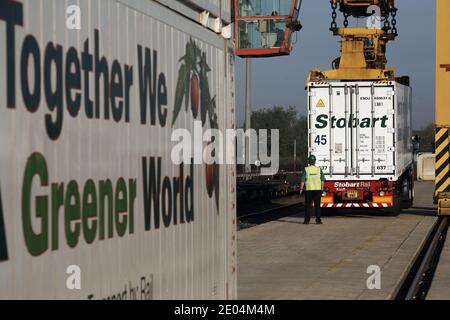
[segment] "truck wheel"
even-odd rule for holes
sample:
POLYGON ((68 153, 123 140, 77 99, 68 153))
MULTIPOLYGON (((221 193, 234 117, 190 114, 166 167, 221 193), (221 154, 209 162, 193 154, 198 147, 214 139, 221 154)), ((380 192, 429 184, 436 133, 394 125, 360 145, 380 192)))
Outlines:
POLYGON ((404 209, 408 209, 412 207, 413 203, 414 194, 413 187, 413 182, 410 175, 407 178, 402 181, 401 194, 401 208, 404 209))
POLYGON ((401 209, 408 209, 411 197, 411 190, 409 181, 408 180, 410 179, 403 179, 401 183, 400 190, 401 199, 400 200, 401 209))
POLYGON ((412 179, 409 182, 409 192, 408 205, 408 209, 412 207, 413 207, 414 201, 414 183, 412 179))
POLYGON ((393 196, 393 204, 392 213, 395 217, 396 216, 400 215, 402 209, 401 204, 401 192, 395 192, 393 196))
POLYGON ((410 207, 412 207, 414 204, 415 193, 414 180, 412 180, 411 183, 411 203, 410 207))

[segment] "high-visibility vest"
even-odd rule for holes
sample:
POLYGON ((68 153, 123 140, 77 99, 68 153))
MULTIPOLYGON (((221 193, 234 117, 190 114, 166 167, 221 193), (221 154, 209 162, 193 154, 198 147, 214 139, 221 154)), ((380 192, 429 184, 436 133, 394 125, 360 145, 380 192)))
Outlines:
POLYGON ((321 172, 319 168, 315 166, 310 166, 305 168, 306 173, 305 186, 305 190, 308 191, 313 191, 322 190, 322 187, 321 172))

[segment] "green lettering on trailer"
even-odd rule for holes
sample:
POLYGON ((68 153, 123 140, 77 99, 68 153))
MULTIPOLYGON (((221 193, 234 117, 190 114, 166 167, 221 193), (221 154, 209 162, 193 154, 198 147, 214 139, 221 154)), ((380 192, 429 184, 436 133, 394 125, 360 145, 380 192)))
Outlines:
POLYGON ((328 116, 326 115, 319 115, 316 120, 317 121, 316 126, 317 129, 323 129, 327 127, 328 125, 328 116))
POLYGON ((337 118, 333 115, 331 118, 327 115, 323 115, 316 116, 316 121, 315 125, 316 129, 324 129, 330 125, 332 129, 338 128, 342 129, 343 128, 358 128, 356 127, 364 128, 368 128, 375 127, 378 123, 381 128, 387 128, 388 124, 387 123, 389 119, 387 115, 382 116, 384 117, 370 118, 360 118, 362 119, 357 118, 352 115, 348 118, 345 117, 341 118, 337 118))
POLYGON ((35 217, 40 221, 40 231, 36 232, 33 228, 32 223, 31 196, 32 192, 32 183, 35 176, 39 178, 41 186, 48 186, 48 174, 47 165, 44 157, 38 153, 34 153, 28 159, 24 175, 22 191, 22 214, 23 232, 26 246, 31 255, 38 256, 48 249, 48 198, 45 196, 37 196, 35 204, 35 217))
POLYGON ((4 224, 3 210, 1 194, 1 189, 0 191, 0 262, 8 260, 8 255, 6 238, 5 223, 4 224))

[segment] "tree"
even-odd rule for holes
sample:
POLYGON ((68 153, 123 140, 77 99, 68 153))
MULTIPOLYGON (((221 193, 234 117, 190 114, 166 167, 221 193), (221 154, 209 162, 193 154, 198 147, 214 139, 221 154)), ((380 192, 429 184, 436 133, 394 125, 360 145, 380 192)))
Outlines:
POLYGON ((421 139, 420 144, 420 152, 434 152, 435 136, 435 126, 433 123, 419 130, 414 130, 414 135, 418 135, 421 139))
POLYGON ((307 118, 298 114, 295 107, 290 106, 286 109, 280 106, 273 106, 275 107, 259 110, 253 112, 251 120, 252 128, 256 130, 265 129, 278 129, 280 138, 279 144, 280 146, 280 170, 292 171, 294 167, 294 141, 297 140, 297 146, 296 153, 297 157, 296 168, 297 170, 305 165, 308 151, 307 148, 308 143, 307 138, 307 118))

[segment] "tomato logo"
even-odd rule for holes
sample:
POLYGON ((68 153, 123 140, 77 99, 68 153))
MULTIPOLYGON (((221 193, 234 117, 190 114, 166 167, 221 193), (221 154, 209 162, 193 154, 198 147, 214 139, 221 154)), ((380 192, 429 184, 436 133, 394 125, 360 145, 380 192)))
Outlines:
POLYGON ((197 119, 199 108, 199 93, 200 89, 198 76, 195 74, 193 74, 190 81, 191 107, 192 113, 194 117, 194 119, 197 119))
MULTIPOLYGON (((191 38, 186 45, 186 53, 179 61, 181 64, 178 73, 178 77, 175 95, 175 102, 173 114, 172 127, 175 123, 181 111, 184 102, 185 111, 188 112, 190 103, 190 109, 194 119, 197 119, 200 113, 200 119, 204 128, 206 126, 212 129, 219 129, 216 108, 216 97, 211 97, 208 74, 211 70, 207 62, 206 52, 202 51, 195 41, 191 38)), ((219 178, 220 172, 218 163, 212 163, 210 164, 205 164, 206 187, 208 196, 211 198, 215 195, 216 206, 219 207, 219 178)))

